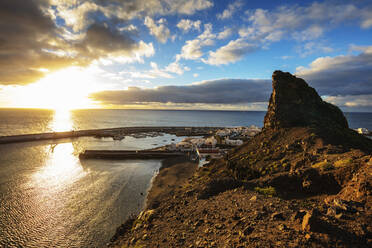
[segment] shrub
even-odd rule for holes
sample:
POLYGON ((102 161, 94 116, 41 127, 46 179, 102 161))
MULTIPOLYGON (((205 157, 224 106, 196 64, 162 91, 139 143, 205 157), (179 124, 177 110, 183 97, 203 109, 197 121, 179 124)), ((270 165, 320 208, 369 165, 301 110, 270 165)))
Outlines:
POLYGON ((334 165, 336 168, 350 166, 352 162, 352 159, 348 158, 348 159, 339 160, 334 163, 334 165))
POLYGON ((274 187, 269 186, 270 187, 256 187, 253 189, 257 192, 266 196, 274 196, 276 195, 276 191, 274 187))
POLYGON ((331 163, 326 160, 321 162, 320 162, 312 165, 312 168, 317 168, 323 170, 330 170, 334 168, 335 167, 331 164, 333 163, 331 163))

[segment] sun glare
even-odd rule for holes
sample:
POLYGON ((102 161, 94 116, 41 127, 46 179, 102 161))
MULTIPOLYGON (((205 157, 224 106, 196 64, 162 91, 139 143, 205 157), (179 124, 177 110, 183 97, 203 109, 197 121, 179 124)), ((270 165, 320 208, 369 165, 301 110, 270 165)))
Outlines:
POLYGON ((97 84, 92 72, 86 69, 77 67, 71 67, 50 74, 33 84, 27 86, 23 86, 22 90, 18 91, 17 93, 15 105, 21 107, 44 108, 53 109, 57 111, 64 111, 73 109, 98 107, 88 96, 91 93, 100 89, 97 84))

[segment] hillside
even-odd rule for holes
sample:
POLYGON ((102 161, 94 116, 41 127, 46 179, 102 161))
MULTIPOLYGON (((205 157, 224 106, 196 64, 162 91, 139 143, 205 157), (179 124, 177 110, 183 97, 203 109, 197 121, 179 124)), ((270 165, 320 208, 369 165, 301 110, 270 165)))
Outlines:
POLYGON ((114 247, 372 247, 372 197, 372 140, 366 138, 349 129, 346 119, 340 109, 322 100, 315 90, 307 85, 305 81, 290 74, 275 70, 273 74, 273 90, 264 123, 263 131, 241 146, 231 151, 225 158, 213 161, 196 171, 193 176, 177 187, 173 186, 172 191, 148 202, 146 211, 121 226, 110 245, 114 247))

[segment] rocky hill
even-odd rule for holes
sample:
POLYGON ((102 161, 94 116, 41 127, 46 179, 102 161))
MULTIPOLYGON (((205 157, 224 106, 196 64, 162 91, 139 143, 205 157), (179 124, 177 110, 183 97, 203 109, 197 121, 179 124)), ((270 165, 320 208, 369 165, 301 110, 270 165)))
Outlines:
POLYGON ((177 187, 169 185, 173 190, 156 199, 150 198, 146 210, 138 216, 128 221, 120 227, 111 244, 118 247, 372 247, 372 241, 372 156, 372 141, 348 128, 348 124, 343 114, 337 107, 323 101, 314 89, 308 86, 305 81, 290 74, 275 70, 273 74, 273 90, 264 123, 263 131, 246 143, 230 152, 224 159, 214 160, 207 165, 195 171, 194 175, 177 187))

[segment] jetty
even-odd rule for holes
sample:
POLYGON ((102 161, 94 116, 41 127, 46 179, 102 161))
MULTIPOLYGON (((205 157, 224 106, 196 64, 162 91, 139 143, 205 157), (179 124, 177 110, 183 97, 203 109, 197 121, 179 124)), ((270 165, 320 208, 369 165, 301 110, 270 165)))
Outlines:
POLYGON ((115 137, 122 137, 128 135, 143 133, 161 133, 172 134, 178 136, 210 136, 219 129, 224 127, 203 127, 169 126, 165 126, 157 127, 149 126, 147 127, 124 127, 101 129, 80 130, 76 130, 60 132, 52 132, 32 134, 17 135, 7 136, 0 136, 0 144, 6 144, 22 142, 27 142, 45 140, 49 140, 71 138, 82 137, 86 136, 97 137, 111 137, 115 139, 115 137))
POLYGON ((82 159, 121 159, 119 160, 126 159, 161 159, 175 157, 187 157, 188 155, 187 153, 177 152, 162 151, 152 150, 85 150, 84 152, 79 154, 79 158, 82 159))

